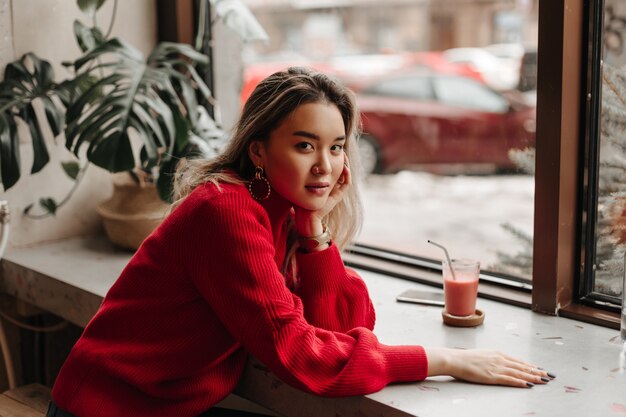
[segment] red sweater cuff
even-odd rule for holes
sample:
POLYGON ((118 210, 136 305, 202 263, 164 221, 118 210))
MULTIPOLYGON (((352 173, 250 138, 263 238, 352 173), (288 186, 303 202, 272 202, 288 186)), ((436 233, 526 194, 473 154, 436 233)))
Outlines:
POLYGON ((346 273, 344 264, 337 246, 331 241, 330 247, 324 250, 310 253, 297 252, 296 257, 300 279, 299 286, 300 292, 312 295, 321 295, 331 293, 336 293, 342 286, 342 281, 345 277, 346 273))
POLYGON ((396 382, 408 382, 424 380, 428 375, 428 360, 424 348, 420 346, 413 346, 403 345, 395 346, 381 345, 380 348, 385 356, 388 360, 387 366, 388 380, 396 382))

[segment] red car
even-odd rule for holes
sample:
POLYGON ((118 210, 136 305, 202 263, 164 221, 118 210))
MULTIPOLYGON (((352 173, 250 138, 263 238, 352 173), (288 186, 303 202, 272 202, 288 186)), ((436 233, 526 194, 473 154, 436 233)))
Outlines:
POLYGON ((521 149, 535 145, 535 109, 512 95, 505 95, 494 91, 476 79, 457 74, 425 72, 414 72, 383 76, 357 91, 358 103, 362 115, 363 131, 359 145, 363 168, 366 173, 379 173, 394 172, 419 165, 428 170, 442 171, 434 166, 447 167, 443 172, 449 172, 450 167, 462 168, 462 173, 468 168, 482 172, 496 170, 513 170, 517 168, 508 155, 510 149, 521 149))

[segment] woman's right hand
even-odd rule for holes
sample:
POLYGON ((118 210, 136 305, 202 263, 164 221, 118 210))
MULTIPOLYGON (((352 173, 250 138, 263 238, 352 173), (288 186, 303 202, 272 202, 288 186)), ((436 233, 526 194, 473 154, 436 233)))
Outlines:
POLYGON ((532 364, 520 360, 500 352, 491 350, 467 349, 432 348, 426 350, 428 361, 428 376, 449 375, 460 380, 482 384, 501 385, 526 388, 531 387, 536 384, 545 384, 555 376, 532 364))

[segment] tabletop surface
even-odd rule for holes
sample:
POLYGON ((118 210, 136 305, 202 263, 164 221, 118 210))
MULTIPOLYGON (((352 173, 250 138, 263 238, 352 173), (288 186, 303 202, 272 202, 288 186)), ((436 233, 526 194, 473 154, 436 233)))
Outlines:
MULTIPOLYGON (((453 328, 442 324, 441 308, 396 302, 395 297, 407 288, 428 288, 419 284, 366 271, 359 270, 369 289, 377 314, 377 322, 374 332, 384 344, 414 344, 460 348, 481 348, 496 349, 536 364, 556 374, 558 378, 547 384, 525 389, 470 384, 447 377, 430 378, 422 382, 390 385, 379 392, 365 396, 340 399, 326 399, 301 392, 282 383, 262 366, 251 361, 237 389, 238 394, 283 415, 305 416, 410 416, 431 417, 460 416, 626 416, 626 352, 619 338, 619 331, 563 318, 537 314, 525 309, 483 299, 478 299, 478 307, 486 313, 483 325, 473 328, 453 328)), ((130 253, 116 249, 101 236, 61 240, 26 248, 9 248, 3 261, 0 290, 59 315, 83 327, 97 309, 101 300, 131 257, 130 253)))

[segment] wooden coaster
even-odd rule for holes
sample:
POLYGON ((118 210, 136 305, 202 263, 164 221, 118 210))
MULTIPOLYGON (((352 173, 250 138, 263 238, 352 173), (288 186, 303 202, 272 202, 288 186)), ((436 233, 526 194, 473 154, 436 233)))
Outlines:
POLYGON ((479 309, 476 309, 475 313, 469 316, 457 316, 449 314, 444 308, 442 311, 442 315, 444 323, 450 326, 459 327, 474 327, 482 324, 484 320, 485 315, 483 311, 479 309))

